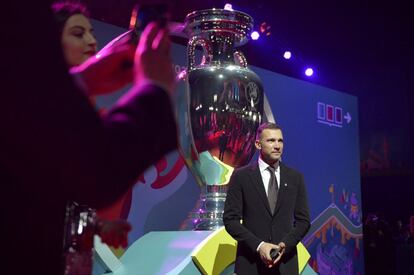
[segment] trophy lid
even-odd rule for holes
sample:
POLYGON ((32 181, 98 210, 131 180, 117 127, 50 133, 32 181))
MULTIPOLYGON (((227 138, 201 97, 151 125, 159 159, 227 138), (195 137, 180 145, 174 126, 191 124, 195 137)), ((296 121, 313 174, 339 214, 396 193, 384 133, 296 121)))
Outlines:
POLYGON ((197 36, 202 34, 215 33, 231 33, 235 35, 235 43, 239 46, 245 44, 248 40, 249 34, 253 27, 253 18, 247 14, 239 11, 213 8, 214 9, 208 9, 191 12, 186 16, 184 24, 185 24, 185 32, 190 36, 197 36))

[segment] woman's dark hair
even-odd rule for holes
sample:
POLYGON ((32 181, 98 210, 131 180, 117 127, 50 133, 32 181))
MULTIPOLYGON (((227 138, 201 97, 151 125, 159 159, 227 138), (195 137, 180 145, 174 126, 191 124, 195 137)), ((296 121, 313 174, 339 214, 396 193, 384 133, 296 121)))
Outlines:
POLYGON ((54 15, 55 20, 58 26, 59 33, 62 34, 64 26, 67 20, 73 15, 77 14, 81 14, 87 17, 89 17, 89 12, 86 7, 86 6, 79 2, 61 1, 53 3, 51 7, 54 15))

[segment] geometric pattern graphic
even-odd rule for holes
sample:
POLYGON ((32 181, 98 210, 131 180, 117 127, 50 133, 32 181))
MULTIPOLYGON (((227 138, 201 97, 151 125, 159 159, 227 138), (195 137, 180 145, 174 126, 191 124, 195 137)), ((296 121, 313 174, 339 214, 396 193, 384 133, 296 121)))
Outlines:
POLYGON ((362 224, 356 225, 333 203, 327 207, 312 223, 311 229, 303 241, 308 248, 316 257, 309 262, 315 271, 321 274, 341 274, 345 275, 352 274, 362 274, 361 266, 363 266, 363 259, 361 251, 362 241, 363 236, 362 231, 362 224))

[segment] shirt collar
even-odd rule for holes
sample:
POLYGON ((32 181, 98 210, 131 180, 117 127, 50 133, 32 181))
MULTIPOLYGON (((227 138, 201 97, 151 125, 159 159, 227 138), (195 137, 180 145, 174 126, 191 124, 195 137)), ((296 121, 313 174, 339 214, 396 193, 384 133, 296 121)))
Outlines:
MULTIPOLYGON (((269 164, 268 164, 262 160, 260 156, 259 156, 258 160, 258 164, 260 172, 262 172, 268 168, 269 166, 269 164)), ((277 168, 275 170, 276 174, 278 172, 280 168, 280 163, 277 168)))

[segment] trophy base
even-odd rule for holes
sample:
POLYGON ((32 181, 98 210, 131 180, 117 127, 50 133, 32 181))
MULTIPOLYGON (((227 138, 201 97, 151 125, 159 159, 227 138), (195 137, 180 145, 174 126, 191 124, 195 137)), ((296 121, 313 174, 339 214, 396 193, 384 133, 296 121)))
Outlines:
POLYGON ((189 213, 188 218, 183 224, 182 228, 185 230, 208 231, 216 230, 224 226, 223 219, 224 206, 226 197, 226 194, 228 186, 226 185, 213 185, 209 186, 205 186, 205 190, 202 193, 195 209, 198 209, 189 213))
POLYGON ((205 231, 213 231, 219 229, 224 226, 222 218, 223 214, 224 213, 217 213, 213 212, 207 213, 191 212, 188 217, 183 223, 181 227, 182 230, 205 231))
POLYGON ((209 230, 216 230, 224 226, 223 219, 223 212, 205 212, 203 213, 192 213, 193 215, 192 220, 193 218, 193 226, 194 230, 198 231, 198 230, 202 231, 209 230))

